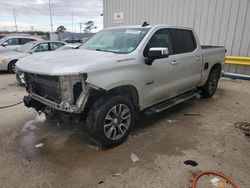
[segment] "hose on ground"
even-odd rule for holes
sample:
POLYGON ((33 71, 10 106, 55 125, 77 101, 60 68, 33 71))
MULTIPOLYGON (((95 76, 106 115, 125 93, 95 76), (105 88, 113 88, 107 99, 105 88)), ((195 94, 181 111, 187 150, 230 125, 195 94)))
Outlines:
POLYGON ((16 106, 24 102, 22 101, 20 101, 20 102, 8 105, 4 106, 0 106, 0 109, 8 108, 11 107, 16 106))
POLYGON ((192 188, 196 188, 196 185, 200 177, 204 176, 205 175, 213 175, 218 176, 224 179, 229 183, 235 188, 239 188, 239 186, 231 179, 223 174, 217 172, 211 171, 207 171, 205 172, 201 172, 196 175, 193 180, 192 184, 192 188))

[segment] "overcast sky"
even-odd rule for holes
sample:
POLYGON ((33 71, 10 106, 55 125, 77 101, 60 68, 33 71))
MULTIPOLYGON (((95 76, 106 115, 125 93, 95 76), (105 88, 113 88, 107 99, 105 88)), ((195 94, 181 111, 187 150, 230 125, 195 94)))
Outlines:
MULTIPOLYGON (((29 30, 33 29, 34 30, 50 31, 49 2, 49 0, 0 0, 0 30, 6 30, 15 31, 15 26, 13 12, 13 8, 15 8, 18 31, 29 30)), ((97 31, 103 28, 103 18, 104 17, 100 16, 103 12, 102 0, 51 0, 52 10, 53 27, 55 31, 59 25, 64 25, 68 31, 72 31, 72 11, 73 13, 73 32, 79 32, 80 28, 79 24, 80 22, 84 23, 90 20, 94 21, 97 27, 97 31)))

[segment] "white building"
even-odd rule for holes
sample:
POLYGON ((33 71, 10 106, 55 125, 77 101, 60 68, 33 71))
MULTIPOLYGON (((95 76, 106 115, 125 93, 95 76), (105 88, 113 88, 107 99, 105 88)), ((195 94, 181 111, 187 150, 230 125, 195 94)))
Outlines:
POLYGON ((109 27, 123 25, 140 25, 145 21, 151 24, 165 24, 185 26, 194 28, 200 38, 201 44, 208 45, 222 45, 226 47, 228 51, 227 55, 244 56, 250 56, 250 0, 103 0, 104 4, 104 28, 109 27))

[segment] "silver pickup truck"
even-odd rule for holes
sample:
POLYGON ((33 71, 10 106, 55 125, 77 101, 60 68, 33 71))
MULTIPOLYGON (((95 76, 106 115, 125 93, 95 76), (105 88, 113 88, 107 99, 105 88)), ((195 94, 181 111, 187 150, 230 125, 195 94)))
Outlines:
POLYGON ((21 59, 16 65, 18 70, 24 72, 27 94, 24 98, 25 105, 45 114, 48 119, 61 119, 69 121, 86 122, 90 136, 96 140, 102 147, 112 147, 124 141, 128 135, 134 122, 137 113, 142 112, 148 114, 160 112, 176 104, 196 96, 210 97, 215 93, 222 70, 222 64, 225 58, 226 49, 223 47, 201 46, 195 32, 189 28, 164 25, 137 26, 118 27, 105 29, 94 36, 76 50, 58 51, 44 55, 40 54, 21 59))

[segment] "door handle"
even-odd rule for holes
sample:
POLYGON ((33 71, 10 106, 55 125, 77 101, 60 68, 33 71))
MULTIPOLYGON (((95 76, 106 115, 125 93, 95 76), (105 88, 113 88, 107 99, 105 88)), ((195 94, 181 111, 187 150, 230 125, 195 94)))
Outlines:
POLYGON ((194 59, 199 60, 200 60, 202 59, 198 56, 194 59))
POLYGON ((173 60, 171 64, 174 65, 179 64, 179 63, 177 60, 173 60))

